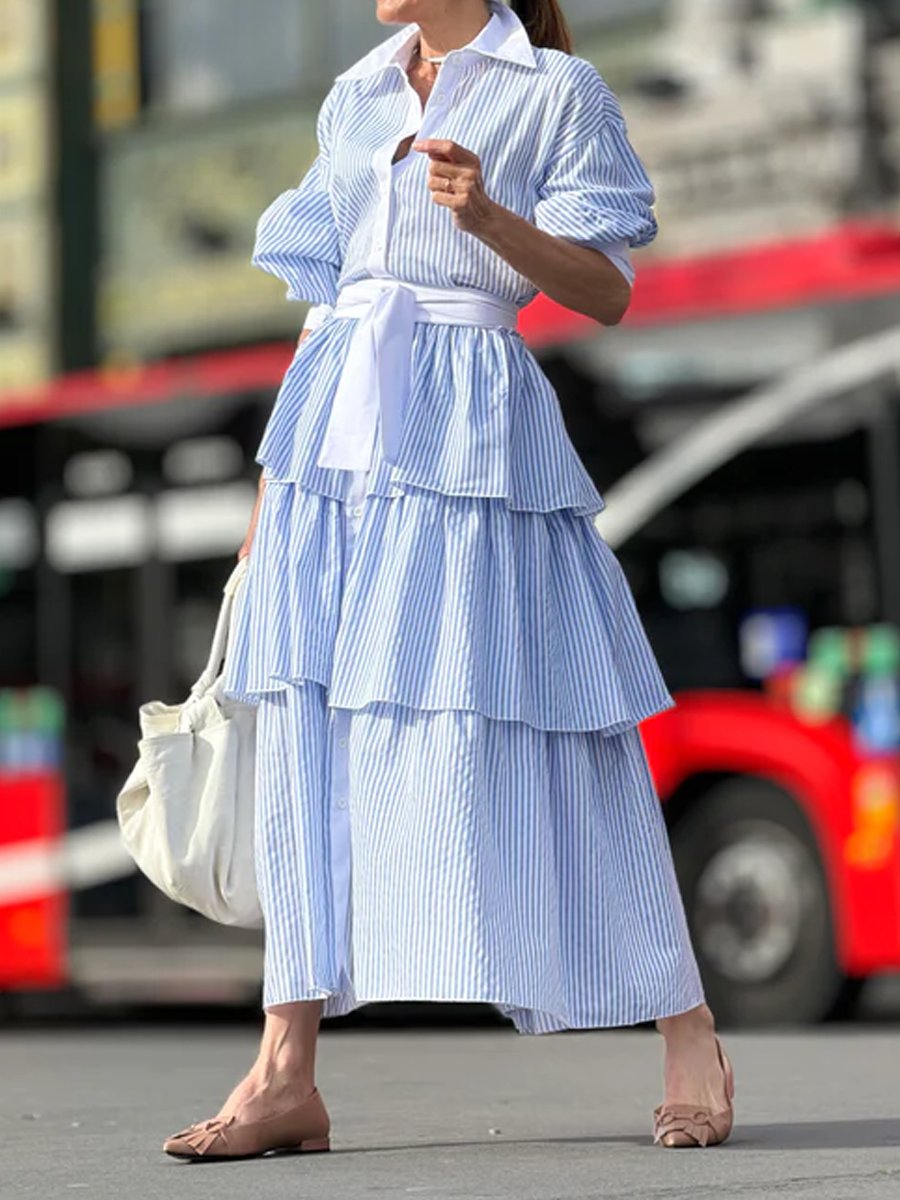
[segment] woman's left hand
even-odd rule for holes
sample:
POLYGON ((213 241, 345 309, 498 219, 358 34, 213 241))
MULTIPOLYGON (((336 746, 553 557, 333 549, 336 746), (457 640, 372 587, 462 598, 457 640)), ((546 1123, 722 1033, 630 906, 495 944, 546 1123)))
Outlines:
POLYGON ((434 203, 448 208, 453 212, 455 224, 462 230, 478 236, 499 212, 499 207, 486 195, 480 160, 476 154, 450 140, 440 139, 424 139, 413 143, 412 149, 427 154, 430 160, 428 183, 434 203))

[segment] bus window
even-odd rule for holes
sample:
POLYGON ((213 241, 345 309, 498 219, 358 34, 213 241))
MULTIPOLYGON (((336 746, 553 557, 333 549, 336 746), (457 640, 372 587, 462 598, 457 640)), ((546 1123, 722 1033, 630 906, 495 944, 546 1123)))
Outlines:
MULTIPOLYGON (((756 686, 742 671, 738 632, 748 610, 788 606, 803 613, 811 629, 826 625, 862 625, 880 619, 879 589, 871 518, 868 433, 859 421, 847 429, 809 423, 748 449, 710 474, 665 508, 617 549, 667 681, 672 689, 756 686)), ((700 390, 661 392, 640 403, 628 402, 608 383, 600 386, 556 367, 554 383, 567 389, 562 405, 571 439, 601 490, 606 490, 658 445, 661 428, 670 428, 689 404, 692 420, 729 399, 700 390)))

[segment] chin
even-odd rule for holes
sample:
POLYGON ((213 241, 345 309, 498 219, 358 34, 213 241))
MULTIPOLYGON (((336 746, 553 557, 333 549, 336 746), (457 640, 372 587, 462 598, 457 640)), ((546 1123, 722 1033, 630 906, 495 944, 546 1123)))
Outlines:
POLYGON ((421 18, 423 8, 428 6, 422 0, 376 0, 376 19, 383 24, 406 24, 416 22, 421 18))

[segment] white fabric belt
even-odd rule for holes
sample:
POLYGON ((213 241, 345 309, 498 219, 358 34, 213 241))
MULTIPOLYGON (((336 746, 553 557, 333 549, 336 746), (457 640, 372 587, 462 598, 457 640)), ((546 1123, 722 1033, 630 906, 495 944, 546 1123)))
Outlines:
POLYGON ((416 324, 420 322, 515 329, 519 309, 491 294, 473 290, 426 287, 373 277, 348 284, 339 293, 333 316, 360 318, 352 336, 338 386, 336 390, 317 465, 348 470, 366 470, 370 467, 379 417, 383 458, 391 464, 397 460, 410 387, 412 343, 416 324))

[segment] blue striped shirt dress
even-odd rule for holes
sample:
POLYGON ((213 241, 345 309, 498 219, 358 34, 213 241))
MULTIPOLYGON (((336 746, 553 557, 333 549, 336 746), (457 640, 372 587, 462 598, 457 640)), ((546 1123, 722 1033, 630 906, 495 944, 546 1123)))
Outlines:
POLYGON ((430 199, 427 157, 415 151, 394 162, 396 147, 410 135, 449 138, 480 155, 488 195, 553 234, 602 250, 631 278, 630 251, 656 236, 652 187, 629 141, 618 100, 587 61, 531 45, 521 22, 501 0, 491 0, 489 22, 469 45, 448 54, 424 110, 403 69, 416 42, 416 26, 404 27, 336 79, 318 114, 318 155, 297 187, 276 198, 260 219, 253 262, 286 282, 288 298, 312 302, 315 318, 285 375, 255 457, 267 481, 244 583, 238 593, 224 682, 227 695, 258 705, 255 855, 265 927, 263 1006, 320 998, 329 1017, 373 1001, 485 1002, 497 1006, 523 1032, 626 1025, 686 1011, 704 1001, 661 812, 638 733, 640 721, 672 705, 618 561, 592 522, 604 504, 567 436, 556 395, 514 326, 515 313, 535 296, 534 286, 430 199))

